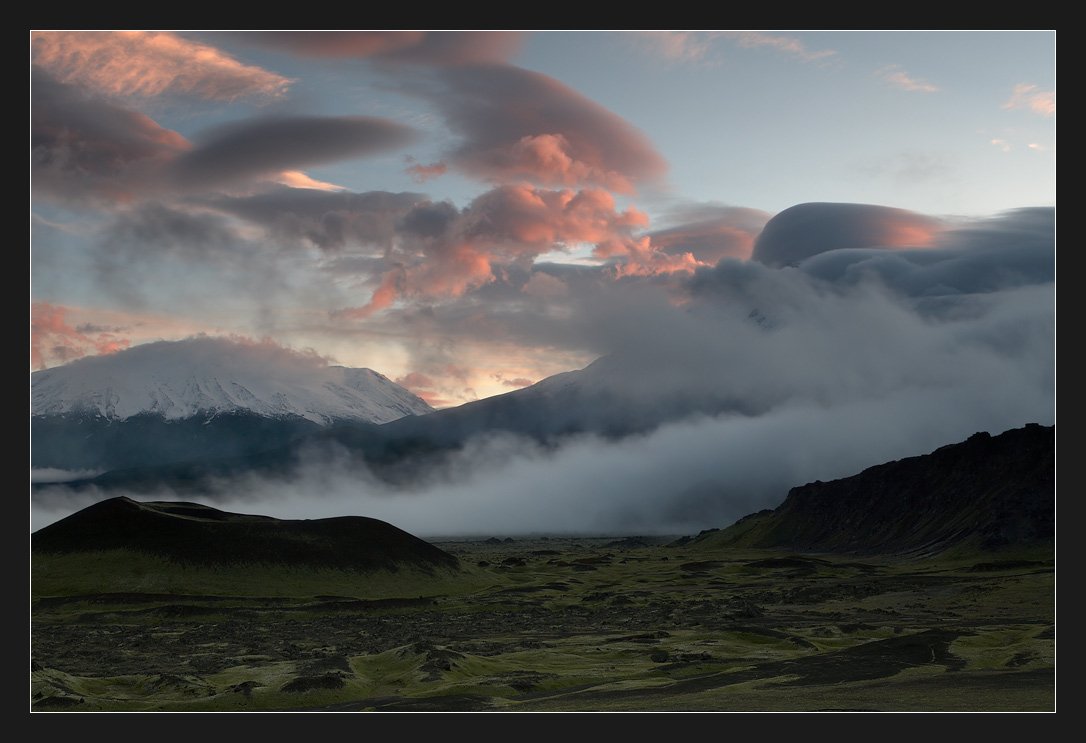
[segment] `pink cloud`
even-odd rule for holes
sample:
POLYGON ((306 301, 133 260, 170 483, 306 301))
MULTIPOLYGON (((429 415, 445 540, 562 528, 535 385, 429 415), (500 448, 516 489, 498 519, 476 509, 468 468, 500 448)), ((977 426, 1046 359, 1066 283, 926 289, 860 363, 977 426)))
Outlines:
POLYGON ((100 355, 113 353, 128 347, 131 340, 119 335, 120 328, 101 327, 87 324, 75 327, 68 319, 69 308, 46 302, 33 302, 31 312, 31 366, 35 369, 42 369, 61 364, 89 355, 100 355))
POLYGON ((424 374, 417 372, 409 372, 409 373, 395 380, 396 383, 409 388, 431 388, 435 386, 434 380, 424 374))
POLYGON ((216 48, 189 40, 172 33, 132 31, 44 31, 32 33, 32 60, 59 80, 110 95, 156 96, 168 93, 182 93, 212 100, 232 101, 245 96, 277 97, 283 95, 291 83, 289 79, 258 67, 243 64, 216 48))
POLYGON ((622 193, 632 193, 638 183, 661 179, 668 165, 642 133, 617 115, 551 77, 508 65, 482 65, 442 70, 438 78, 445 86, 418 90, 441 109, 450 128, 464 140, 446 160, 466 173, 487 180, 501 182, 524 180, 543 186, 598 186, 622 193))
POLYGON ((611 239, 598 244, 593 252, 594 257, 617 259, 612 268, 615 277, 658 275, 676 273, 691 273, 701 267, 714 265, 697 259, 689 252, 674 254, 666 252, 654 244, 648 235, 635 239, 611 239))
POLYGON ((1055 92, 1043 90, 1033 84, 1016 84, 1010 98, 1002 105, 1002 109, 1026 109, 1045 117, 1051 117, 1055 115, 1056 106, 1055 99, 1055 92))
POLYGON ((601 189, 569 190, 546 190, 523 184, 496 187, 478 197, 461 213, 447 205, 421 204, 402 218, 398 235, 399 249, 388 256, 393 266, 386 271, 367 305, 341 310, 335 314, 345 319, 362 319, 390 306, 396 299, 406 296, 429 298, 455 297, 494 281, 502 267, 515 264, 528 265, 539 255, 568 245, 628 240, 633 230, 648 226, 648 217, 637 209, 617 210, 613 195, 601 189))
POLYGON ((274 178, 275 182, 292 188, 296 188, 327 191, 345 191, 345 187, 327 182, 317 180, 312 178, 303 172, 294 170, 284 171, 274 178))
POLYGON ((415 162, 413 158, 408 158, 409 164, 406 171, 416 183, 423 183, 429 180, 439 177, 447 172, 448 166, 443 162, 438 162, 427 165, 415 162))
POLYGON ((928 93, 937 92, 941 89, 934 84, 914 78, 909 75, 897 65, 888 65, 876 71, 875 75, 890 85, 909 92, 917 92, 928 93))
POLYGON ((267 32, 233 32, 231 36, 246 43, 288 52, 302 56, 336 58, 372 58, 386 61, 445 65, 489 63, 506 61, 520 49, 523 36, 520 32, 494 31, 271 31, 267 32))

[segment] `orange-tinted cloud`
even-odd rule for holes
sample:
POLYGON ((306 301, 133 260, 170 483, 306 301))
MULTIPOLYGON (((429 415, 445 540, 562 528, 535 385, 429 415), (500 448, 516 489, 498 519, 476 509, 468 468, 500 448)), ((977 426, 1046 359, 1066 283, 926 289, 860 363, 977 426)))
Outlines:
POLYGON ((460 365, 444 363, 434 365, 430 374, 412 371, 393 380, 420 397, 433 407, 438 409, 452 406, 478 397, 470 387, 465 385, 476 372, 460 365))
POLYGON ((31 310, 31 365, 33 369, 42 369, 89 355, 99 355, 113 353, 128 347, 130 340, 117 334, 123 329, 84 324, 77 326, 68 321, 69 308, 46 302, 33 302, 31 310))
MULTIPOLYGON (((632 230, 647 225, 648 217, 634 208, 619 212, 610 193, 599 189, 573 190, 544 190, 521 184, 498 187, 478 197, 460 214, 443 212, 444 222, 428 217, 422 229, 410 213, 401 224, 401 236, 410 252, 398 258, 400 265, 388 272, 370 302, 358 310, 365 316, 388 305, 391 292, 432 298, 457 296, 495 280, 495 267, 519 263, 530 263, 537 256, 563 246, 627 238, 632 230)), ((420 205, 419 212, 434 211, 427 205, 420 205)))
POLYGON ((406 171, 416 183, 422 183, 445 174, 448 170, 448 166, 443 162, 438 162, 427 165, 415 162, 414 158, 408 158, 409 165, 406 169, 406 171))
POLYGON ((182 93, 213 100, 231 101, 246 96, 279 97, 286 92, 291 80, 258 67, 243 64, 216 48, 189 40, 172 33, 132 31, 40 31, 32 33, 32 60, 59 80, 110 95, 158 96, 167 93, 182 93))
POLYGON ((700 262, 714 264, 723 258, 749 259, 756 238, 771 215, 759 210, 735 207, 706 206, 690 210, 682 224, 649 233, 653 247, 667 254, 676 255, 689 253, 700 262))
POLYGON ((632 193, 638 183, 662 178, 668 165, 643 134, 619 116, 549 76, 508 65, 479 65, 442 70, 438 78, 445 85, 417 90, 440 107, 450 128, 464 140, 446 160, 470 175, 497 182, 525 180, 544 186, 600 186, 619 193, 632 193))
POLYGON ((845 249, 929 247, 946 227, 937 219, 905 210, 874 205, 841 203, 806 203, 784 210, 770 220, 755 242, 752 259, 771 266, 795 265, 810 257, 827 251, 845 249))
POLYGON ((303 172, 295 170, 284 171, 274 178, 275 182, 293 188, 308 189, 326 191, 342 191, 347 190, 346 187, 314 179, 303 172))
POLYGON ((600 258, 619 258, 612 268, 615 277, 632 276, 645 276, 678 273, 691 273, 701 267, 713 265, 695 258, 689 251, 675 254, 666 252, 654 245, 649 235, 634 239, 611 239, 598 244, 593 252, 594 256, 600 258))
POLYGON ((1055 92, 1043 90, 1033 84, 1017 84, 1014 88, 1011 96, 1001 107, 1005 109, 1026 109, 1045 117, 1053 117, 1056 109, 1055 92))
POLYGON ((258 31, 254 32, 232 32, 231 37, 246 43, 288 52, 301 56, 335 58, 372 58, 385 61, 442 65, 451 65, 502 62, 508 59, 520 49, 523 35, 518 32, 466 31, 258 31))

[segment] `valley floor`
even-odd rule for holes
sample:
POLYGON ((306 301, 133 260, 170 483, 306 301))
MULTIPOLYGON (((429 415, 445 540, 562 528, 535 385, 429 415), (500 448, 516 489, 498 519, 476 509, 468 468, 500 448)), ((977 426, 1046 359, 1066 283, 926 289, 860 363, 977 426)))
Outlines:
POLYGON ((319 711, 794 711, 839 710, 924 711, 1053 711, 1055 707, 1054 561, 1036 555, 915 560, 699 549, 665 545, 661 539, 546 538, 438 542, 438 546, 458 556, 467 573, 459 578, 377 591, 364 577, 322 577, 311 585, 261 594, 258 584, 243 591, 199 591, 192 569, 171 577, 170 590, 89 592, 58 588, 56 560, 34 556, 31 705, 33 711, 319 711))

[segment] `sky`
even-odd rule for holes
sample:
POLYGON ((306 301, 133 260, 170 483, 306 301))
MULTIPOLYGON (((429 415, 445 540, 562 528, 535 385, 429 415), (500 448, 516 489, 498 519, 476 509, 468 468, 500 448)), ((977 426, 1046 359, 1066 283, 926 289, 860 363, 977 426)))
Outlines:
POLYGON ((376 369, 441 408, 514 390, 612 353, 657 306, 680 307, 727 266, 787 266, 832 249, 929 250, 959 243, 964 230, 1004 223, 1015 210, 1055 206, 1055 32, 675 32, 37 32, 31 32, 31 369, 36 370, 145 343, 207 334, 273 343, 339 364, 376 369), (755 247, 767 221, 802 204, 816 204, 811 216, 825 244, 787 239, 810 234, 809 222, 785 219, 755 247))

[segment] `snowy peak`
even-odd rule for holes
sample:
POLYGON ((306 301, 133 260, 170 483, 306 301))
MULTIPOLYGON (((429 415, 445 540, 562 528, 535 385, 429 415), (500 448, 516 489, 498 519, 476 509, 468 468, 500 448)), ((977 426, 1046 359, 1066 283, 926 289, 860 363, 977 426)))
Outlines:
POLYGON ((141 414, 154 414, 173 420, 243 411, 274 418, 300 417, 323 425, 341 419, 382 424, 405 416, 431 413, 433 409, 419 397, 371 369, 327 365, 324 359, 271 344, 202 337, 179 341, 149 343, 110 355, 84 358, 60 367, 34 372, 31 377, 32 415, 90 414, 120 421, 141 414))

